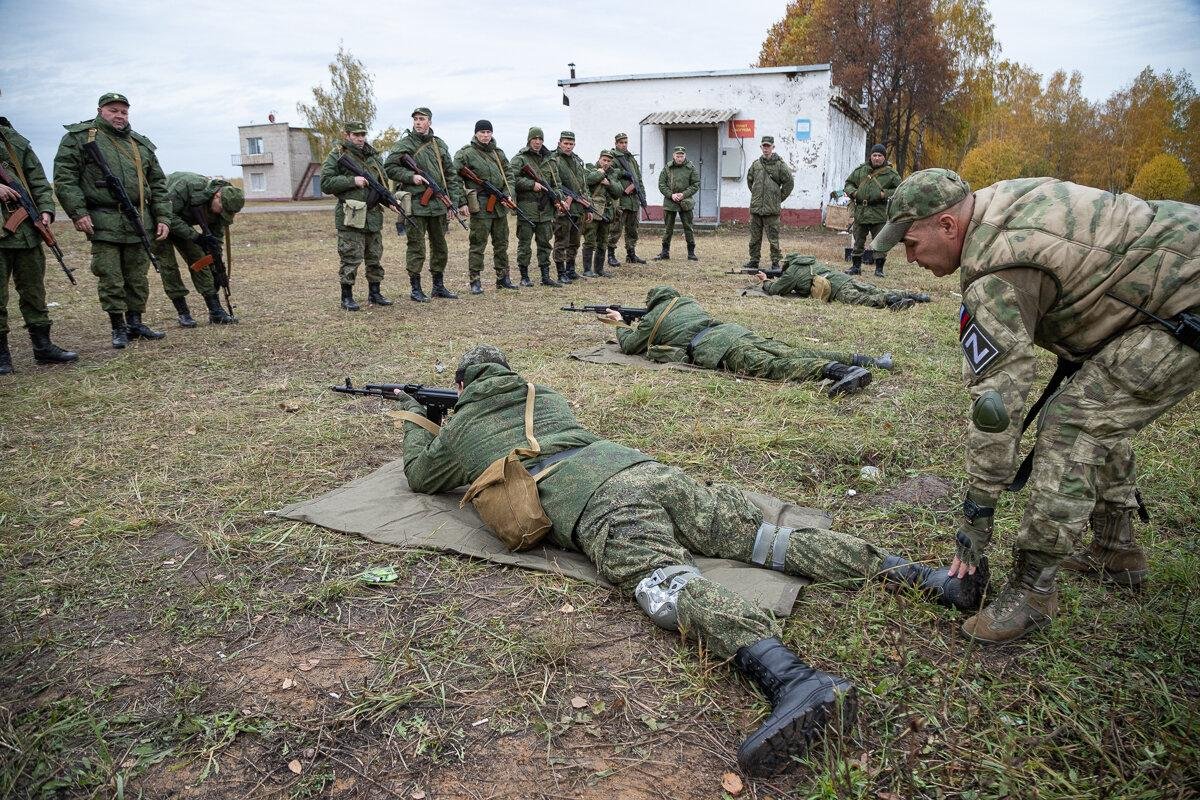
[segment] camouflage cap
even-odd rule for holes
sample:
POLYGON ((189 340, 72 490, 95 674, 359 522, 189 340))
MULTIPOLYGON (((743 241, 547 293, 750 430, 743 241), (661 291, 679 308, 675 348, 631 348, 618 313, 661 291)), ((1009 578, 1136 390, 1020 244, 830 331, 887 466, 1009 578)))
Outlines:
POLYGON ((416 107, 410 116, 415 117, 421 115, 432 118, 432 113, 430 109, 426 107, 416 107))
POLYGON ((100 96, 97 102, 99 108, 111 103, 122 103, 126 105, 130 105, 126 96, 120 93, 114 92, 109 92, 100 96))
POLYGON ((601 158, 606 157, 614 160, 614 155, 611 149, 601 149, 599 156, 601 158))
POLYGON ((573 131, 565 130, 560 132, 560 140, 575 141, 575 135, 573 131))
POLYGON ((509 367, 506 357, 500 349, 491 344, 481 344, 473 347, 463 354, 456 370, 455 379, 456 383, 464 383, 465 370, 469 367, 477 364, 494 363, 509 367))
POLYGON ((535 126, 529 128, 527 136, 527 142, 535 138, 544 139, 544 132, 542 128, 535 126))
POLYGON ((673 152, 675 153, 686 154, 686 148, 682 146, 676 146, 673 152))
POLYGON ((343 123, 343 131, 347 133, 367 133, 368 129, 365 123, 358 121, 347 121, 343 123))
POLYGON ((234 186, 226 186, 221 188, 219 193, 221 198, 222 212, 222 217, 227 224, 232 221, 234 215, 240 211, 245 206, 245 199, 243 190, 234 186))
POLYGON ((767 135, 761 136, 760 144, 769 144, 773 145, 775 140, 773 136, 767 135))
POLYGON ((622 141, 627 141, 629 136, 625 133, 617 133, 614 138, 614 143, 618 143, 622 141))
POLYGON ((932 168, 913 173, 898 186, 888 203, 888 215, 887 222, 877 235, 872 238, 872 247, 877 253, 889 250, 901 241, 913 222, 935 215, 957 204, 969 195, 972 189, 956 172, 940 168, 932 168))

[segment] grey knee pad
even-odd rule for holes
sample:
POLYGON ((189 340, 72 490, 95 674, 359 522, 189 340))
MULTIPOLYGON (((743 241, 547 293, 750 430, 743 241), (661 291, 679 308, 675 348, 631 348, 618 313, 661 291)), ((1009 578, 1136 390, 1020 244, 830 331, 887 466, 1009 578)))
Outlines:
POLYGON ((764 521, 758 529, 753 547, 751 561, 756 564, 769 567, 777 571, 784 571, 786 556, 793 528, 775 526, 764 521))
POLYGON ((677 600, 684 587, 691 581, 702 576, 696 567, 684 565, 676 565, 657 569, 639 583, 635 589, 635 598, 647 616, 657 625, 669 630, 678 630, 677 600))

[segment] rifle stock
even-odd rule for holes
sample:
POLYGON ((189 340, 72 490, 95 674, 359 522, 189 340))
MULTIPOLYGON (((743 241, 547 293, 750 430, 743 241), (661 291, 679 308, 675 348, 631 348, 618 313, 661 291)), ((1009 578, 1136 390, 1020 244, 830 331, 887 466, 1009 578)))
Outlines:
POLYGON ((0 181, 17 193, 19 206, 16 212, 10 215, 3 227, 11 233, 15 233, 21 224, 28 220, 41 239, 52 252, 70 283, 77 286, 77 282, 73 275, 73 269, 67 267, 62 250, 49 227, 43 223, 24 184, 11 175, 0 164, 0 181))
POLYGON ((406 153, 400 157, 401 164, 423 178, 427 186, 419 201, 422 206, 426 207, 435 195, 447 209, 449 214, 465 229, 469 228, 459 213, 447 191, 438 184, 431 174, 422 168, 410 154, 406 153))

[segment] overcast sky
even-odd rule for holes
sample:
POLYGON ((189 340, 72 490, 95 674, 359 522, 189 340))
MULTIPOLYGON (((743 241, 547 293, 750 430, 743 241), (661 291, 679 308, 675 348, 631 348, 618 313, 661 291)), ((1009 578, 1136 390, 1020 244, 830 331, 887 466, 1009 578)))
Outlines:
MULTIPOLYGON (((120 91, 130 96, 132 126, 155 141, 165 171, 188 170, 215 175, 240 175, 229 159, 238 149, 236 125, 263 122, 273 110, 278 120, 302 125, 295 103, 311 100, 311 86, 327 79, 327 69, 340 41, 374 73, 378 113, 374 133, 390 124, 405 129, 414 105, 431 106, 435 131, 455 150, 470 138, 476 118, 491 119, 500 143, 511 154, 522 146, 527 126, 540 123, 550 135, 570 123, 556 80, 567 76, 567 62, 575 61, 579 76, 746 67, 755 60, 767 28, 784 15, 785 0, 667 3, 538 2, 342 3, 307 0, 223 0, 185 4, 125 0, 121 3, 1 0, 0 112, 32 141, 48 172, 65 124, 94 117, 96 98, 104 91, 120 91)), ((1136 5, 1116 0, 992 0, 992 11, 1004 55, 1046 74, 1057 68, 1081 71, 1087 96, 1099 100, 1129 82, 1144 66, 1200 73, 1200 0, 1150 0, 1136 5)))

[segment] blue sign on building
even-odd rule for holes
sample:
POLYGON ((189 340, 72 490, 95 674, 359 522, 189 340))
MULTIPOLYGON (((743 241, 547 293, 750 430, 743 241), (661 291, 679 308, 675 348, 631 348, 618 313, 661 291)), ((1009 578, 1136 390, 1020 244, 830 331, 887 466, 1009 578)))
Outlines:
POLYGON ((797 118, 795 125, 795 138, 799 141, 806 141, 811 139, 811 120, 807 118, 797 118))

